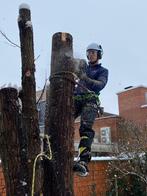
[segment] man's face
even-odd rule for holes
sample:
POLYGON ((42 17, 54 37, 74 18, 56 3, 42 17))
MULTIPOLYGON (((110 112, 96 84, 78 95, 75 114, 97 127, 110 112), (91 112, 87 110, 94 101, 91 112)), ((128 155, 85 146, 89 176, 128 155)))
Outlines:
POLYGON ((88 50, 87 53, 88 58, 90 62, 96 62, 98 60, 97 57, 97 51, 95 50, 88 50))

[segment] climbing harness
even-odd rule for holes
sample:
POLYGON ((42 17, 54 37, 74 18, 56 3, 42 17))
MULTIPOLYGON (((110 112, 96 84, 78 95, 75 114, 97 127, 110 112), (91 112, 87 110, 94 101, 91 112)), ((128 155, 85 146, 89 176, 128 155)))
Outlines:
POLYGON ((74 99, 78 101, 83 101, 81 100, 86 101, 91 100, 95 100, 97 105, 101 105, 100 104, 99 96, 93 92, 89 93, 83 94, 82 95, 78 95, 74 96, 74 99))

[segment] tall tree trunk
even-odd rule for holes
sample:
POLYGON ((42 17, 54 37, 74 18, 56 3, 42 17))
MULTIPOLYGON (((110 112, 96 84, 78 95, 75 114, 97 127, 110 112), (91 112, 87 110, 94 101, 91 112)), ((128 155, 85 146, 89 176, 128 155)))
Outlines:
MULTIPOLYGON (((20 34, 21 49, 22 65, 22 90, 21 94, 22 106, 22 126, 23 138, 24 153, 25 151, 24 160, 24 164, 23 162, 25 172, 24 179, 27 183, 26 188, 28 195, 30 195, 32 178, 33 164, 35 158, 38 153, 40 153, 40 143, 39 132, 38 115, 36 105, 36 90, 35 75, 34 52, 33 35, 33 31, 31 21, 31 14, 29 9, 27 8, 21 8, 19 11, 19 18, 18 22, 20 34)), ((37 184, 36 189, 39 188, 39 184, 37 184)), ((40 190, 36 190, 37 193, 40 190)))
POLYGON ((12 88, 5 88, 0 90, 0 154, 2 162, 2 165, 4 173, 6 188, 6 192, 7 196, 16 196, 23 195, 23 189, 21 179, 21 169, 20 154, 19 141, 18 139, 20 135, 20 117, 18 99, 18 93, 16 89, 12 88))
POLYGON ((72 43, 72 35, 65 33, 57 33, 53 35, 52 46, 51 72, 50 82, 49 95, 47 99, 47 108, 46 123, 45 132, 50 135, 51 147, 53 154, 53 158, 51 161, 45 160, 45 170, 44 193, 45 196, 73 196, 73 174, 72 170, 73 160, 73 154, 74 150, 73 143, 74 128, 73 107, 73 102, 74 78, 72 73, 73 71, 72 52, 73 54, 72 43))

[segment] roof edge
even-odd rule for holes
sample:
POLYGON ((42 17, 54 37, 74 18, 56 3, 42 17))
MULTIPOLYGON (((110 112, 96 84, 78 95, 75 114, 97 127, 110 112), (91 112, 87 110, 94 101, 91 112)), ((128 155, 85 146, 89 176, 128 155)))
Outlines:
POLYGON ((139 88, 147 88, 147 86, 141 85, 137 86, 133 86, 129 88, 126 87, 126 89, 124 88, 125 89, 116 93, 117 95, 127 91, 132 90, 139 88))

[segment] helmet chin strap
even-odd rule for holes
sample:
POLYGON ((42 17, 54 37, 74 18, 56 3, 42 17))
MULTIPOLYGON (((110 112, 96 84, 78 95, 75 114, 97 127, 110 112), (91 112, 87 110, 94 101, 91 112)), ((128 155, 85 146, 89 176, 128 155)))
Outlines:
POLYGON ((97 63, 99 61, 97 60, 95 61, 91 61, 93 62, 89 61, 89 63, 93 65, 97 63))

